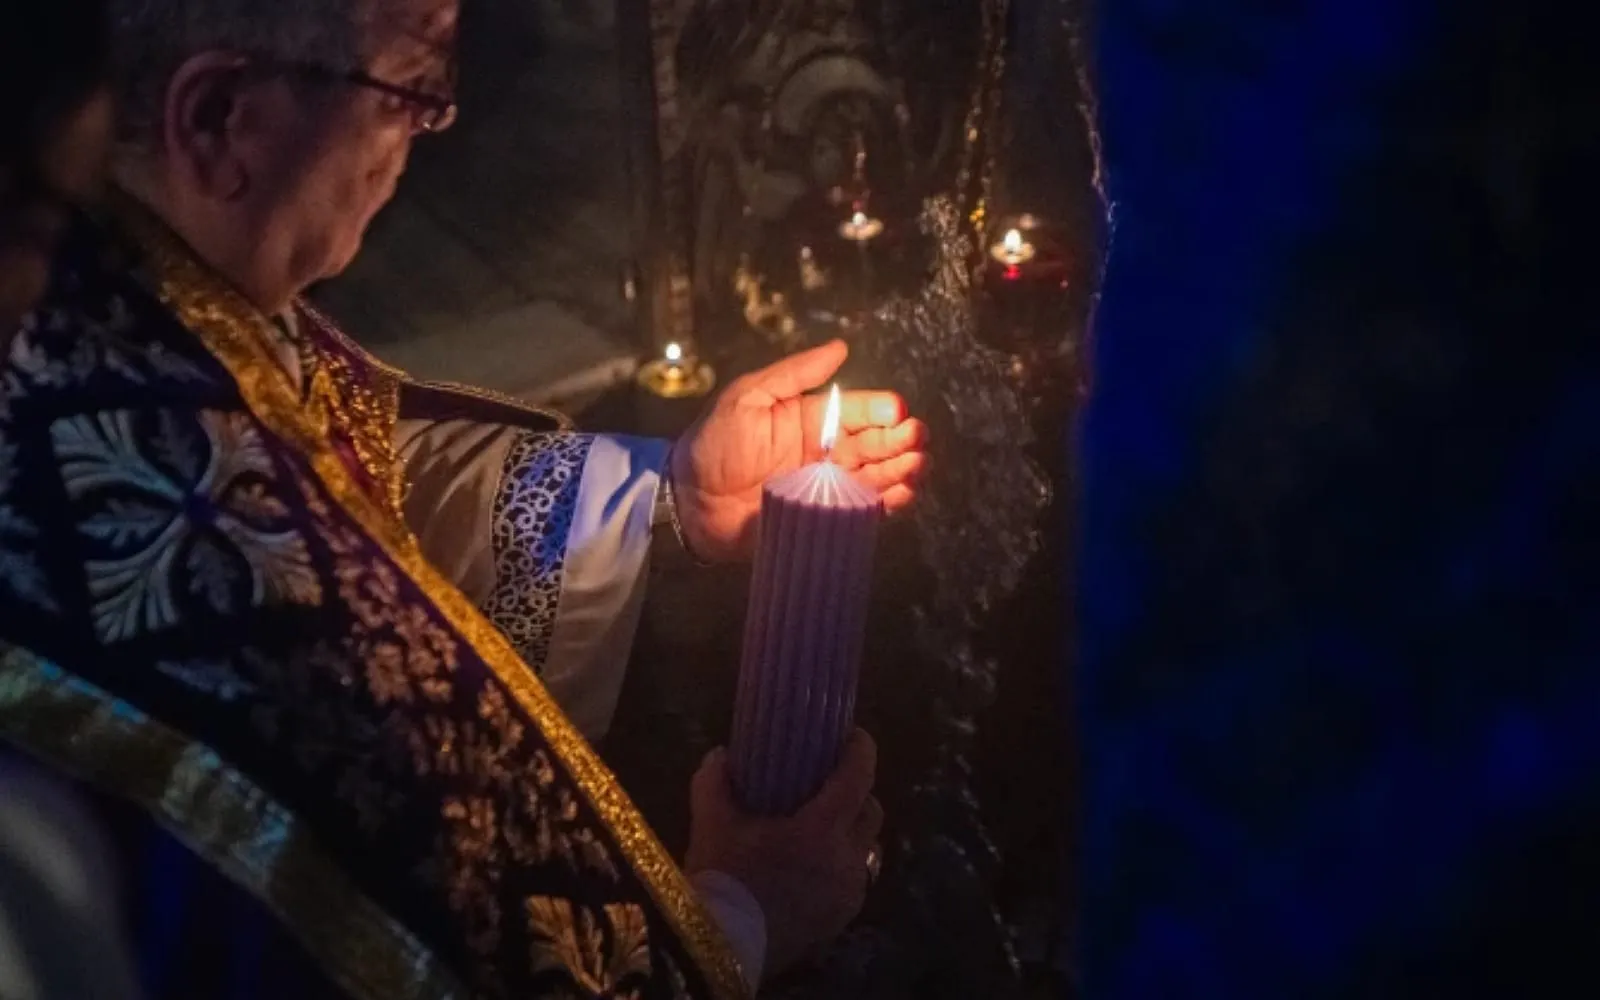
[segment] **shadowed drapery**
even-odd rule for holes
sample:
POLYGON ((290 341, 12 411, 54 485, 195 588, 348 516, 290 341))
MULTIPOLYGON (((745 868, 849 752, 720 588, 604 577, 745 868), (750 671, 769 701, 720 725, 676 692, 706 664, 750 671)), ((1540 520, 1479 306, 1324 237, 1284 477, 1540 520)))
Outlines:
POLYGON ((1599 699, 1595 512, 1600 509, 1600 349, 1583 276, 1594 219, 1595 116, 1583 108, 1595 64, 1554 4, 1300 0, 1289 3, 1107 3, 1096 37, 1115 231, 1096 331, 1094 394, 1085 428, 1081 712, 1085 748, 1084 983, 1093 998, 1539 996, 1592 994, 1595 922, 1583 918, 1600 876, 1579 849, 1600 833, 1600 742, 1591 735, 1599 699))

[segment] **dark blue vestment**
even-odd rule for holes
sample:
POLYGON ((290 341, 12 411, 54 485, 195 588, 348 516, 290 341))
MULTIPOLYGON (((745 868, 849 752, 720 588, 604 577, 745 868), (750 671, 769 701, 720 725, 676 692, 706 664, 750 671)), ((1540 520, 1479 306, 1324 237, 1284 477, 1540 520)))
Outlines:
POLYGON ((1084 765, 1083 995, 1100 1000, 1594 996, 1600 821, 1600 346, 1592 288, 1596 147, 1591 44, 1556 4, 1441 3, 1418 0, 1300 0, 1272 5, 1132 1, 1099 5, 1096 54, 1115 224, 1096 334, 1092 401, 1084 430, 1080 704, 1084 765))

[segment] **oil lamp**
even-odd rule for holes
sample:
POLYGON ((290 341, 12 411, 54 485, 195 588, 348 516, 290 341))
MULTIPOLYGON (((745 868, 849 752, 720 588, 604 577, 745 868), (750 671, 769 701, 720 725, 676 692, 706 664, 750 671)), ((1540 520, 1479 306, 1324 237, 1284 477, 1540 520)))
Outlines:
POLYGON ((1071 261, 1058 234, 1040 217, 1026 213, 997 219, 988 240, 982 274, 979 329, 982 340, 1012 355, 1013 376, 1032 389, 1042 388, 1054 367, 1052 359, 1061 330, 1067 329, 1072 301, 1071 261))
POLYGON ((858 208, 839 226, 839 234, 847 240, 862 244, 869 242, 882 234, 884 227, 882 220, 872 216, 858 208))
POLYGON ((715 374, 711 367, 698 359, 692 352, 692 348, 673 340, 665 345, 660 355, 642 364, 637 374, 638 385, 653 395, 668 399, 699 397, 708 394, 715 385, 715 374))

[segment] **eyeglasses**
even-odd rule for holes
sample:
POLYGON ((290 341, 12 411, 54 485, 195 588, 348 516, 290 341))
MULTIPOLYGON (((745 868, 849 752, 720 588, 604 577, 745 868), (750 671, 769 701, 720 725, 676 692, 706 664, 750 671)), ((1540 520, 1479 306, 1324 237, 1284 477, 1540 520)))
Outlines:
POLYGON ((451 98, 379 79, 363 71, 342 71, 311 63, 273 61, 273 66, 316 80, 360 86, 380 92, 395 100, 410 111, 415 132, 439 133, 449 128, 458 117, 458 104, 451 98))

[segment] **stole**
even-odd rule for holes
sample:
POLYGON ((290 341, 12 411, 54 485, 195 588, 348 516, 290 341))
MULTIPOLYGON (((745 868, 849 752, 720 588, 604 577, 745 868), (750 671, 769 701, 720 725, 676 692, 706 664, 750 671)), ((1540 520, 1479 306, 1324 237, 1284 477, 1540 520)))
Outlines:
POLYGON ((52 295, 28 321, 5 370, 0 412, 0 741, 130 804, 266 908, 344 994, 357 998, 544 997, 725 998, 747 993, 733 958, 681 874, 614 780, 499 633, 426 563, 390 505, 390 487, 303 402, 266 347, 267 321, 153 221, 125 211, 114 232, 81 232, 64 258, 52 295))

